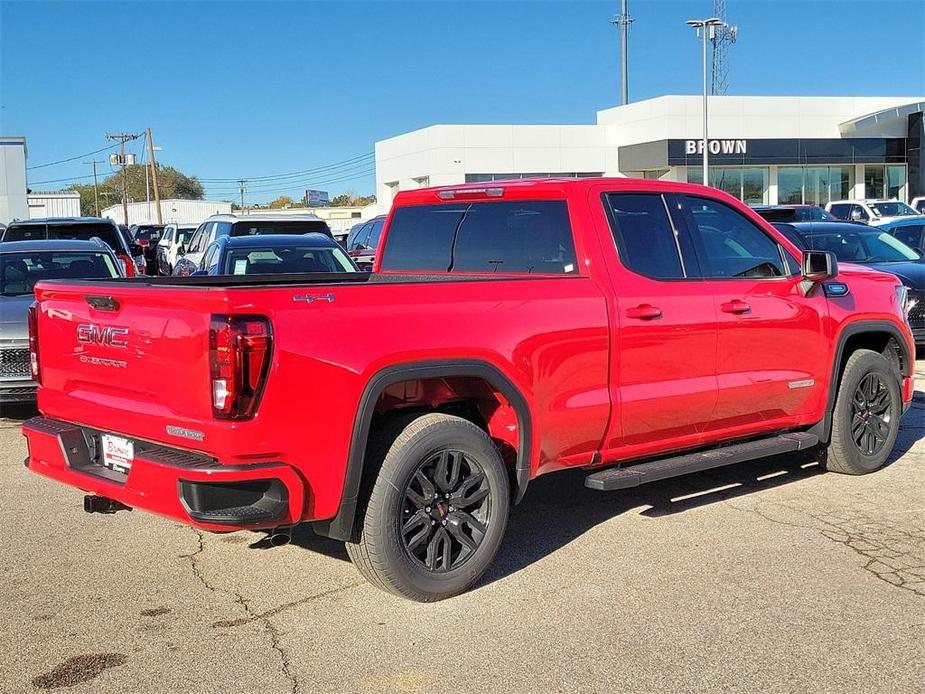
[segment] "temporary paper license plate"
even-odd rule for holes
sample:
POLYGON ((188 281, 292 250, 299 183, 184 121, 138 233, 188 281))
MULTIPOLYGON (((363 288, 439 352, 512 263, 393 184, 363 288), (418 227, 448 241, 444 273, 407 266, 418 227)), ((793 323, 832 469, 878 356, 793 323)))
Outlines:
POLYGON ((132 441, 127 439, 102 433, 101 437, 103 452, 103 464, 107 467, 120 472, 128 472, 132 464, 134 457, 134 446, 132 441))

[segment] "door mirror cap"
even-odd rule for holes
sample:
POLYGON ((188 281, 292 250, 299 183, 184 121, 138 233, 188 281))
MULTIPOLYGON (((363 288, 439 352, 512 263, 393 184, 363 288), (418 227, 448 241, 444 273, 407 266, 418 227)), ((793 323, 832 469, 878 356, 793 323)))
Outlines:
POLYGON ((809 250, 804 250, 802 258, 802 273, 804 280, 812 282, 820 282, 837 277, 838 273, 837 259, 834 253, 829 251, 809 250))

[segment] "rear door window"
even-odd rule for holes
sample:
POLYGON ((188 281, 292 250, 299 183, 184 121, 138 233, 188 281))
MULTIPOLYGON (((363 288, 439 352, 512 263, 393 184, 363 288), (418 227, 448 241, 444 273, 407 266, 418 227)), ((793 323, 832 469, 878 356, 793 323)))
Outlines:
POLYGON ((850 204, 833 204, 830 209, 829 213, 836 218, 844 220, 848 219, 851 206, 850 204))
MULTIPOLYGON (((629 270, 654 279, 681 279, 688 275, 691 268, 686 268, 682 260, 679 240, 669 217, 664 200, 660 194, 620 194, 606 195, 611 228, 620 260, 629 270)), ((688 253, 688 266, 692 261, 692 253, 688 253)))
POLYGON ((375 250, 378 246, 385 220, 381 219, 373 222, 370 227, 368 239, 366 241, 366 246, 371 250, 375 250))

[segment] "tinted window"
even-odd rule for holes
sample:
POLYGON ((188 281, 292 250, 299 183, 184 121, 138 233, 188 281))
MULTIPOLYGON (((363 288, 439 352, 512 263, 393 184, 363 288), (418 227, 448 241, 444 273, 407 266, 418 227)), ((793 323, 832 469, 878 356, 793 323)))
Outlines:
POLYGON ((207 223, 209 224, 204 224, 192 239, 188 251, 189 254, 199 253, 203 253, 208 244, 210 232, 215 223, 207 223))
POLYGON ((369 236, 365 243, 370 250, 375 250, 378 246, 385 220, 381 218, 380 220, 374 221, 370 227, 369 236))
POLYGON ((319 232, 330 236, 330 231, 327 224, 320 220, 300 220, 258 221, 250 222, 245 220, 235 222, 231 233, 232 237, 274 234, 303 234, 313 232, 319 232))
POLYGON ((465 213, 456 236, 451 268, 456 271, 493 273, 498 272, 550 273, 557 274, 578 272, 566 202, 562 201, 532 201, 526 202, 472 203, 465 213))
POLYGON ((168 228, 161 239, 169 243, 173 240, 174 230, 173 228, 168 228))
POLYGON ((925 225, 907 225, 897 229, 894 233, 895 237, 907 245, 913 248, 922 248, 924 243, 922 237, 925 230, 925 225))
POLYGON ((427 270, 445 272, 450 268, 453 239, 463 215, 469 206, 464 204, 398 207, 394 212, 384 248, 381 268, 387 270, 427 270))
POLYGON ((714 278, 764 278, 785 276, 779 245, 758 227, 738 212, 718 201, 685 195, 685 213, 693 231, 697 234, 703 276, 714 278))
POLYGON ((144 240, 154 243, 159 240, 163 231, 163 227, 153 226, 140 226, 135 230, 134 237, 135 241, 144 240))
POLYGON ((646 276, 659 279, 674 279, 683 278, 685 274, 682 265, 674 232, 662 196, 650 194, 610 194, 607 198, 610 209, 613 233, 621 261, 626 268, 646 276))
POLYGON ((217 260, 218 246, 213 244, 207 249, 200 266, 203 269, 211 271, 217 260))
POLYGON ((348 251, 364 250, 366 247, 366 241, 368 240, 372 222, 359 226, 352 238, 348 238, 348 242, 347 247, 348 251))
POLYGON ((10 225, 3 234, 3 241, 12 241, 42 239, 64 239, 87 240, 97 236, 114 250, 122 252, 122 245, 116 228, 110 224, 103 224, 84 223, 80 224, 50 224, 46 225, 36 224, 10 225))
POLYGON ((849 212, 851 205, 849 204, 832 204, 829 213, 835 217, 843 220, 848 218, 849 212))
POLYGON ((394 213, 385 246, 382 268, 388 270, 418 270, 503 273, 551 273, 556 274, 578 272, 566 204, 562 201, 535 201, 531 202, 501 202, 400 207, 394 213))
POLYGON ((42 279, 114 278, 119 275, 111 257, 105 253, 83 252, 47 252, 20 252, 0 254, 0 294, 5 296, 24 295, 32 293, 36 282, 42 279))

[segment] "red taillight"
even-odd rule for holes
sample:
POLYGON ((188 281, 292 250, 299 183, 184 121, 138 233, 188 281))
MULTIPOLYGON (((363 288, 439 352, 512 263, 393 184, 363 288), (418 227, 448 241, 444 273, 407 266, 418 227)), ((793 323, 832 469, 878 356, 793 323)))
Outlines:
POLYGON ((129 256, 123 253, 117 253, 117 258, 121 261, 124 268, 126 277, 132 277, 136 276, 136 270, 133 259, 129 256))
POLYGON ((272 337, 268 318, 259 316, 213 315, 210 330, 210 363, 213 416, 223 419, 247 419, 254 415, 269 370, 272 347, 272 337))
POLYGON ((30 362, 30 369, 33 380, 38 383, 41 383, 39 359, 39 350, 37 332, 37 305, 33 303, 28 309, 28 330, 29 338, 28 338, 30 362))

